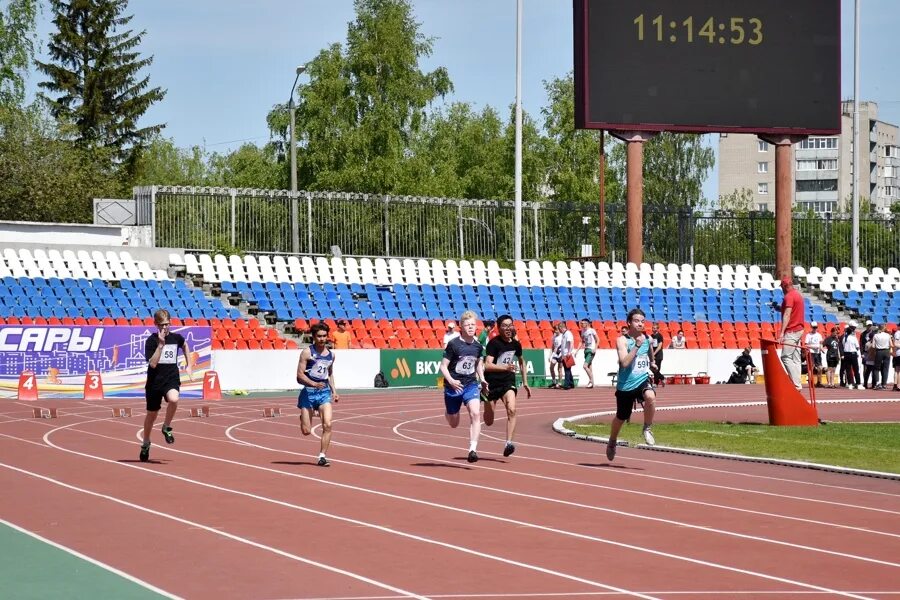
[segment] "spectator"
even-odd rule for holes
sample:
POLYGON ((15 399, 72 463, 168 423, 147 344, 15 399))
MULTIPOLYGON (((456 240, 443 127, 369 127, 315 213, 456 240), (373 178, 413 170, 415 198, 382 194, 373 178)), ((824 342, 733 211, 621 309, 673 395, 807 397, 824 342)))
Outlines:
POLYGON ((895 326, 892 338, 893 357, 894 381, 893 391, 900 391, 900 328, 895 326))
POLYGON ((562 389, 567 390, 575 387, 572 371, 572 366, 574 366, 575 348, 574 335, 567 327, 565 322, 561 322, 560 326, 563 336, 563 340, 561 348, 561 363, 563 367, 564 373, 562 389))
POLYGON ((842 368, 844 369, 846 377, 845 383, 846 387, 851 388, 856 387, 858 390, 860 386, 859 365, 858 360, 860 350, 859 341, 855 333, 857 325, 856 321, 850 321, 841 339, 842 353, 842 368))
POLYGON ((811 332, 804 337, 804 344, 809 350, 811 354, 813 363, 813 369, 814 373, 809 374, 809 378, 814 378, 815 387, 822 387, 820 381, 820 377, 822 370, 822 349, 823 339, 821 335, 818 331, 818 325, 816 321, 810 322, 811 332))
POLYGON ((650 338, 651 351, 653 355, 653 362, 656 368, 653 370, 654 382, 657 386, 665 381, 661 373, 661 367, 663 359, 664 338, 660 332, 658 322, 652 323, 652 331, 650 338))
POLYGON ((823 342, 823 346, 825 353, 825 359, 827 367, 826 374, 826 387, 834 389, 836 387, 834 379, 835 372, 835 368, 839 365, 841 357, 841 350, 839 336, 839 330, 837 325, 833 325, 830 334, 823 342))
POLYGON ((871 340, 875 332, 873 328, 873 321, 867 320, 865 324, 865 329, 860 333, 859 344, 861 350, 863 354, 863 387, 867 389, 870 387, 869 382, 871 375, 873 388, 875 384, 877 376, 874 375, 875 352, 871 340))
POLYGON ((736 359, 733 364, 742 383, 746 383, 749 384, 753 382, 753 378, 757 370, 751 354, 751 347, 747 346, 736 359))
POLYGON ((561 380, 563 375, 561 368, 561 362, 562 356, 561 351, 564 338, 560 323, 554 323, 552 326, 551 352, 549 360, 549 368, 551 379, 551 383, 550 388, 559 388, 560 386, 557 380, 557 370, 560 369, 558 375, 561 380))
POLYGON ((352 341, 352 336, 350 332, 346 330, 346 320, 340 319, 336 321, 337 330, 332 334, 333 348, 336 349, 350 349, 352 341))
POLYGON ((492 337, 492 329, 494 326, 495 321, 492 319, 485 319, 483 322, 483 329, 479 334, 477 338, 483 349, 482 357, 484 358, 486 355, 486 347, 488 342, 492 337))
POLYGON ((599 339, 595 329, 591 327, 590 319, 582 318, 579 323, 581 340, 584 356, 583 367, 585 372, 588 377, 588 388, 594 388, 594 383, 593 373, 591 365, 597 349, 599 339))
POLYGON ((453 321, 449 321, 446 326, 446 332, 443 338, 443 345, 445 349, 450 341, 460 336, 459 332, 456 329, 456 323, 453 321))
POLYGON ((786 276, 781 279, 781 287, 784 293, 784 298, 778 310, 783 314, 780 330, 777 342, 782 345, 782 351, 781 360, 791 380, 798 391, 802 389, 800 381, 802 358, 800 343, 805 321, 805 301, 799 292, 794 287, 791 276, 786 276))
POLYGON ((672 349, 682 349, 686 348, 686 339, 684 335, 683 330, 678 330, 676 335, 672 337, 669 347, 672 349))
POLYGON ((876 326, 875 333, 872 337, 872 344, 875 355, 873 373, 873 388, 879 390, 885 390, 889 374, 892 339, 890 334, 886 331, 884 327, 876 326), (881 378, 879 385, 874 385, 879 373, 881 378))

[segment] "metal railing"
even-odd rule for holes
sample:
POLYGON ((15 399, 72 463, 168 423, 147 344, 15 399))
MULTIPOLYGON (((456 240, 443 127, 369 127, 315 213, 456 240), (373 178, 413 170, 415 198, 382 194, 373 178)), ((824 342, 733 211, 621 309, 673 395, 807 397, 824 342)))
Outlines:
MULTIPOLYGON (((511 261, 514 251, 512 201, 451 199, 330 192, 297 192, 299 248, 291 247, 291 191, 277 190, 152 186, 133 189, 138 223, 153 225, 155 245, 206 251, 239 251, 257 253, 330 254, 336 245, 344 255, 440 258, 491 258, 511 261)), ((663 210, 645 207, 643 221, 644 262, 755 265, 766 267, 775 264, 774 214, 766 213, 693 212, 685 209, 663 210)), ((523 203, 523 259, 551 260, 578 257, 583 244, 593 244, 593 255, 598 255, 598 209, 596 205, 548 201, 523 203)), ((803 266, 840 267, 851 265, 851 222, 849 216, 794 216, 792 226, 792 262, 803 266)), ((860 222, 860 267, 900 265, 900 223, 893 217, 864 216, 860 222)), ((610 204, 606 214, 607 261, 625 261, 626 251, 625 207, 610 204)))

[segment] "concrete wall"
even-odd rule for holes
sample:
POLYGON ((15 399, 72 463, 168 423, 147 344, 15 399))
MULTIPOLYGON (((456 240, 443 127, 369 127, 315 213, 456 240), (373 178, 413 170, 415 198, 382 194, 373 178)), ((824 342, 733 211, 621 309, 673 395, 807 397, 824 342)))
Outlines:
MULTIPOLYGON (((266 390, 299 389, 296 380, 296 369, 301 350, 247 351, 213 351, 213 369, 219 373, 222 390, 266 390)), ((732 363, 742 351, 735 349, 731 350, 665 350, 662 370, 664 374, 687 374, 692 376, 706 372, 711 378, 711 382, 726 381, 733 370, 732 363)), ((336 385, 340 389, 369 389, 373 387, 374 376, 380 371, 380 350, 337 350, 334 371, 336 385)), ((594 359, 595 385, 610 385, 611 377, 607 374, 616 370, 616 350, 599 350, 594 359)), ((583 370, 583 355, 579 351, 573 371, 580 387, 588 383, 583 370)), ((753 356, 756 366, 761 367, 760 350, 753 350, 753 356)), ((545 351, 545 364, 549 359, 549 351, 545 351)))

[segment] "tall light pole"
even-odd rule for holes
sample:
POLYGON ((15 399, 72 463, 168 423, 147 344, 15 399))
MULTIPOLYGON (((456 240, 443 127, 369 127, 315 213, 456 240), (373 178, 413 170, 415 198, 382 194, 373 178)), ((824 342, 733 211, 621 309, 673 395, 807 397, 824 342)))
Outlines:
POLYGON ((522 260, 522 135, 521 68, 521 50, 523 0, 517 0, 516 50, 516 66, 515 85, 516 89, 515 100, 515 177, 514 220, 514 260, 518 261, 522 260))
POLYGON ((306 65, 299 65, 296 69, 296 76, 291 88, 290 98, 288 106, 290 115, 290 159, 291 181, 291 229, 292 251, 295 255, 299 253, 299 213, 297 193, 296 137, 295 118, 295 108, 293 98, 294 93, 299 77, 306 69, 306 65))

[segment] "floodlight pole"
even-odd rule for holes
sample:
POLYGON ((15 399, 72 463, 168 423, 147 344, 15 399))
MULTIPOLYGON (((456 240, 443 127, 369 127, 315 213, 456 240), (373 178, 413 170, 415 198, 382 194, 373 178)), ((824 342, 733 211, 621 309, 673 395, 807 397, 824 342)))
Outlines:
POLYGON ((853 122, 852 141, 853 145, 852 170, 852 231, 851 236, 852 270, 855 275, 859 268, 859 239, 860 157, 859 118, 859 99, 860 87, 859 72, 860 44, 859 40, 860 8, 860 0, 855 0, 854 32, 854 79, 853 122))
POLYGON ((296 138, 295 115, 295 108, 293 98, 294 93, 299 77, 306 69, 305 65, 300 65, 295 70, 296 74, 295 79, 292 85, 288 107, 290 115, 290 159, 291 181, 291 230, 292 252, 297 255, 300 251, 299 242, 299 212, 297 192, 296 138))
POLYGON ((515 131, 515 188, 514 211, 514 261, 522 261, 522 117, 521 94, 521 48, 523 0, 517 0, 516 52, 515 131))
POLYGON ((606 231, 605 208, 605 141, 604 130, 601 129, 599 139, 599 234, 599 248, 598 255, 602 258, 606 258, 606 244, 605 235, 606 231))

